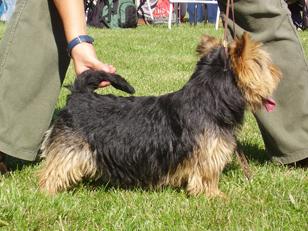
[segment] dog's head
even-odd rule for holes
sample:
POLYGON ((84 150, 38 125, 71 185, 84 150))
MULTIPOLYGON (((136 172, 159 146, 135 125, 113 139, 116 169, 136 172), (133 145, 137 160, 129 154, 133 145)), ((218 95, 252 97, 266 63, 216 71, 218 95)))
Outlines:
MULTIPOLYGON (((263 104, 269 112, 275 103, 271 98, 271 96, 281 78, 281 72, 273 63, 268 53, 261 48, 262 44, 251 39, 248 33, 244 33, 241 38, 235 40, 228 44, 228 57, 224 59, 228 62, 227 68, 232 69, 236 83, 243 95, 248 105, 252 111, 257 111, 263 104)), ((203 36, 200 43, 197 47, 197 51, 201 57, 212 55, 215 53, 219 54, 219 59, 221 59, 224 54, 224 48, 221 41, 213 37, 207 36, 203 36)))

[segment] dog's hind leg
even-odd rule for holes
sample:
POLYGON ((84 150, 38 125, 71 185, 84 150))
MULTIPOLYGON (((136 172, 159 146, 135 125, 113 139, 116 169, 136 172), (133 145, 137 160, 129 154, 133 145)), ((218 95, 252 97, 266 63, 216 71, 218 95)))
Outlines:
POLYGON ((39 181, 40 189, 50 194, 54 194, 68 189, 79 183, 84 178, 90 179, 97 178, 99 174, 97 167, 95 155, 91 150, 88 143, 79 135, 67 129, 54 131, 46 137, 42 147, 42 156, 45 160, 42 168, 39 173, 39 181))

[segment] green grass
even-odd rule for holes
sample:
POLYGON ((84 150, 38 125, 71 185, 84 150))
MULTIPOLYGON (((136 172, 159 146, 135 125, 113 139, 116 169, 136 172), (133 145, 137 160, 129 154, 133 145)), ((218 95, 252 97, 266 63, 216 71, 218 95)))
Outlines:
MULTIPOLYGON (((218 199, 209 200, 203 196, 195 197, 187 197, 183 190, 166 189, 159 191, 125 190, 115 188, 95 187, 86 183, 78 187, 73 191, 62 193, 54 197, 45 196, 38 191, 38 183, 35 175, 39 166, 29 166, 6 177, 0 177, 0 230, 308 230, 308 176, 307 171, 300 169, 290 169, 286 167, 278 166, 268 161, 261 137, 252 114, 247 114, 246 122, 240 135, 240 140, 250 157, 250 165, 253 176, 252 182, 247 182, 235 161, 226 168, 220 182, 220 187, 228 196, 228 200, 218 199)), ((193 71, 197 58, 194 50, 201 34, 205 33, 216 36, 222 36, 222 30, 216 31, 211 27, 200 25, 196 27, 184 26, 174 26, 170 31, 164 26, 149 27, 145 26, 139 27, 135 30, 105 30, 91 29, 90 33, 96 39, 95 44, 100 59, 115 66, 120 74, 126 77, 136 89, 136 95, 157 95, 179 89, 187 80, 193 71)), ((57 109, 63 107, 68 91, 63 89, 58 100, 57 109)), ((308 53, 308 32, 300 33, 306 53, 308 53)), ((74 78, 72 68, 70 68, 65 82, 69 84, 74 78)), ((123 94, 109 88, 101 91, 123 94)), ((0 36, 2 37, 4 25, 0 23, 0 36)))

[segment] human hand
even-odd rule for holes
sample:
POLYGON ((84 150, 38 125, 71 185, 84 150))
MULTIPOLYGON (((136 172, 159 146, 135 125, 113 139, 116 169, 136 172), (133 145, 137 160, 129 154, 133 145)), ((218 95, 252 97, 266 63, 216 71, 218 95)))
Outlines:
MULTIPOLYGON (((97 58, 95 50, 92 44, 83 42, 85 43, 80 43, 75 46, 72 50, 71 52, 71 56, 73 60, 74 65, 76 74, 78 75, 85 71, 90 69, 95 70, 102 70, 109 73, 115 73, 116 69, 111 65, 103 63, 97 58)), ((100 87, 104 87, 110 85, 110 83, 105 81, 101 82, 100 87)))

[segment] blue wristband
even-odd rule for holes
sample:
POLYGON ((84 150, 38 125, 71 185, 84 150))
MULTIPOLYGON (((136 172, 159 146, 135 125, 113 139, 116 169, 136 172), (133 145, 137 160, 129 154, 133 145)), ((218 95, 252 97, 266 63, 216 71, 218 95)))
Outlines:
POLYGON ((94 41, 95 40, 91 37, 87 35, 80 35, 70 41, 67 46, 67 51, 69 55, 70 56, 71 56, 71 52, 74 47, 79 44, 83 42, 90 43, 91 45, 94 41))

